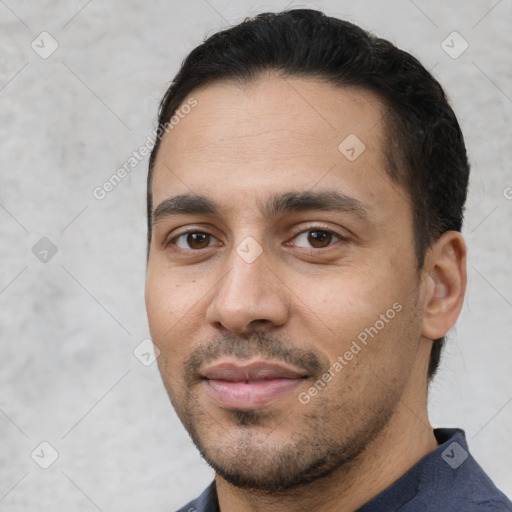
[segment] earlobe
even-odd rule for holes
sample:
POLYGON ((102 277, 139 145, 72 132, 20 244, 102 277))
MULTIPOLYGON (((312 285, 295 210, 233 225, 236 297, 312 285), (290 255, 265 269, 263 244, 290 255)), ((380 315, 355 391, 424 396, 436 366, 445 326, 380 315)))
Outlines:
POLYGON ((428 285, 426 289, 422 331, 423 336, 432 340, 442 338, 452 328, 461 311, 466 287, 466 248, 464 240, 461 234, 455 231, 450 231, 443 234, 433 245, 429 250, 425 260, 425 267, 428 273, 427 281, 428 285))

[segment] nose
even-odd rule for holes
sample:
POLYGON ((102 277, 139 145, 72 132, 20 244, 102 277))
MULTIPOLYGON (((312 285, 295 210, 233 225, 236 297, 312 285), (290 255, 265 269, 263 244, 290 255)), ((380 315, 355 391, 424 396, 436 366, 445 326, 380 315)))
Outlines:
POLYGON ((285 324, 289 315, 289 303, 286 296, 286 288, 275 272, 271 268, 271 262, 264 252, 254 261, 250 262, 246 261, 234 250, 228 261, 228 270, 215 287, 211 301, 207 308, 206 317, 208 323, 218 329, 225 329, 237 334, 245 334, 253 330, 274 328, 285 324))

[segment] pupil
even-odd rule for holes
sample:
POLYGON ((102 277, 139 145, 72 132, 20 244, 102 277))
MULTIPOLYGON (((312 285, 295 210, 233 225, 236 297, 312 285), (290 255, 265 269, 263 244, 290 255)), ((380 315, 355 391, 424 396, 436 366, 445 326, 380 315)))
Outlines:
POLYGON ((209 240, 209 235, 208 235, 204 233, 189 233, 187 237, 187 242, 190 247, 195 248, 203 248, 207 246, 208 246, 209 240))
POLYGON ((324 231, 311 231, 308 237, 310 244, 315 247, 324 247, 329 244, 332 238, 331 234, 324 231))

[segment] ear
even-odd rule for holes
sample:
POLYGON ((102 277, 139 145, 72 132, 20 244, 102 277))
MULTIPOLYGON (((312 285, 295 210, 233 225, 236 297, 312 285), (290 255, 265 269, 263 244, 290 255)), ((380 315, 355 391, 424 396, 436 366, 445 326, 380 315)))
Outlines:
POLYGON ((442 235, 428 251, 426 255, 424 269, 427 273, 425 290, 424 309, 422 328, 422 335, 428 339, 435 340, 444 336, 454 325, 460 313, 463 303, 467 280, 466 269, 466 246, 461 233, 454 231, 448 231, 442 235))

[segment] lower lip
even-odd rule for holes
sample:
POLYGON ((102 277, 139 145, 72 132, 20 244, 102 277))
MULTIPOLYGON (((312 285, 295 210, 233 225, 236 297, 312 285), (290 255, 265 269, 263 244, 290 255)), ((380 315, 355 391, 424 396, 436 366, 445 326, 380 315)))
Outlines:
POLYGON ((282 379, 242 382, 232 382, 220 380, 205 380, 207 387, 211 394, 222 406, 232 409, 250 410, 262 408, 275 400, 288 393, 304 382, 302 378, 294 379, 282 378, 282 379))

